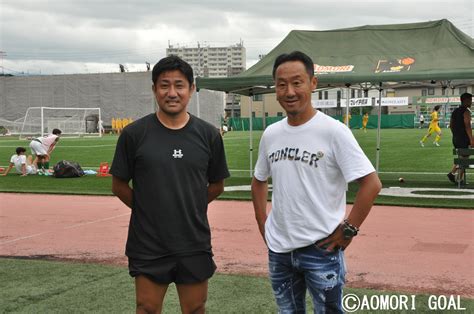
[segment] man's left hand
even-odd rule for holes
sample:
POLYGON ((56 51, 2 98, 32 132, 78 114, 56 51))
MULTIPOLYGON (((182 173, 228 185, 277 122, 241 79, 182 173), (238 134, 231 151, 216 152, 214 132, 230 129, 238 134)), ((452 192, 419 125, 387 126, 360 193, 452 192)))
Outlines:
POLYGON ((352 240, 352 238, 348 239, 345 239, 343 232, 342 225, 338 225, 338 226, 331 235, 326 238, 316 242, 316 246, 320 248, 331 252, 334 251, 338 249, 345 250, 352 240))

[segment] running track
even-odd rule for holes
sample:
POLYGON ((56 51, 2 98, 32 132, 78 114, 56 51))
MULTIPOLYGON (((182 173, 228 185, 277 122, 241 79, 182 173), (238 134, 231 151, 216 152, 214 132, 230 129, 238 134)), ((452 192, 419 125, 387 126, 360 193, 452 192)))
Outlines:
MULTIPOLYGON (((348 271, 347 286, 400 291, 459 295, 474 298, 474 273, 473 245, 474 211, 468 210, 375 206, 363 226, 361 232, 346 251, 348 271)), ((0 255, 49 259, 72 260, 127 265, 124 250, 130 211, 116 197, 47 195, 0 193, 0 255)), ((213 248, 219 273, 239 273, 265 276, 267 271, 266 258, 266 249, 257 229, 251 203, 235 201, 216 201, 210 204, 209 218, 212 229, 213 248)))

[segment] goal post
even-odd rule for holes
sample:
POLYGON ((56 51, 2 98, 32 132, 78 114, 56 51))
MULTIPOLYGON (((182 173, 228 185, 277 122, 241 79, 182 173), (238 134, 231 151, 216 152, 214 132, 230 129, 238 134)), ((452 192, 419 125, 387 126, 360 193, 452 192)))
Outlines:
POLYGON ((101 108, 72 108, 50 107, 31 107, 27 109, 20 132, 20 139, 43 136, 52 132, 56 128, 61 130, 61 136, 68 137, 100 137, 102 134, 99 129, 99 125, 102 120, 101 112, 101 108))

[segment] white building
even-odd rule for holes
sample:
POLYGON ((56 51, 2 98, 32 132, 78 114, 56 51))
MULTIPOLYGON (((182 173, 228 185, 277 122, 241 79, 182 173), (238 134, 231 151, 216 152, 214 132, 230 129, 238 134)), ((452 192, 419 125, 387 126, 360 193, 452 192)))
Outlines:
POLYGON ((175 47, 171 45, 166 49, 166 56, 174 55, 178 56, 187 62, 192 66, 195 76, 206 77, 227 77, 234 76, 246 70, 246 50, 242 42, 237 44, 225 47, 212 47, 209 45, 201 45, 198 43, 197 47, 175 47))

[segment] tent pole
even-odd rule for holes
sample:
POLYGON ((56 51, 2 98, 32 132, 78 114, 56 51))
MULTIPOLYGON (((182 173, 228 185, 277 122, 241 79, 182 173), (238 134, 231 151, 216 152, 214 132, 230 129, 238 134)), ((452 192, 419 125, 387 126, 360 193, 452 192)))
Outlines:
POLYGON ((266 128, 266 117, 265 100, 265 96, 263 93, 262 98, 262 107, 263 111, 262 109, 263 130, 267 129, 266 128))
POLYGON ((378 118, 377 133, 377 137, 376 156, 376 172, 379 173, 379 169, 380 151, 380 147, 381 119, 381 114, 382 94, 382 82, 380 82, 379 85, 379 90, 378 109, 378 118))
POLYGON ((235 94, 228 94, 231 98, 232 99, 231 108, 231 117, 233 120, 234 116, 234 106, 235 94))
POLYGON ((196 104, 197 110, 197 115, 196 115, 199 119, 200 117, 200 107, 199 90, 197 90, 197 96, 196 94, 197 98, 196 104))
POLYGON ((249 102, 249 130, 250 134, 249 139, 249 161, 250 159, 249 168, 249 176, 252 177, 253 175, 253 122, 252 111, 253 99, 253 95, 252 90, 249 94, 250 101, 249 102))
POLYGON ((350 127, 349 114, 350 96, 350 84, 346 84, 347 89, 346 106, 346 125, 349 129, 350 127))

